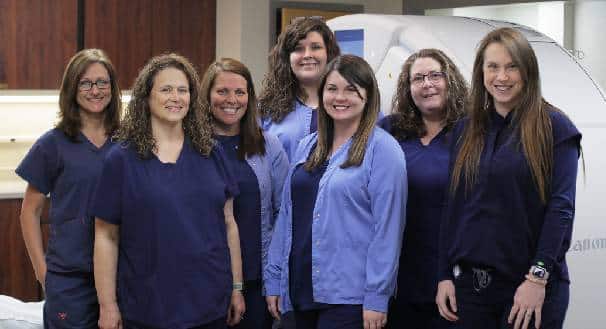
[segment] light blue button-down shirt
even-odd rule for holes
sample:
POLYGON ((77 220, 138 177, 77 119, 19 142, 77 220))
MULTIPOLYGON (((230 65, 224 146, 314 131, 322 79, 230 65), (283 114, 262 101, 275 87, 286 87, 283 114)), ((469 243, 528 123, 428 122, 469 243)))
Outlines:
MULTIPOLYGON (((404 154, 396 140, 378 126, 373 131, 367 145, 363 162, 359 167, 340 168, 347 158, 351 139, 339 148, 331 157, 326 171, 320 181, 313 214, 312 235, 312 280, 314 301, 331 304, 362 304, 364 309, 387 313, 388 301, 395 288, 403 232, 405 224, 405 212, 407 193, 407 178, 404 154)), ((292 310, 289 291, 289 258, 292 242, 292 221, 291 178, 295 167, 305 162, 317 140, 317 133, 304 138, 299 146, 285 182, 281 207, 271 244, 264 278, 267 295, 281 296, 281 309, 284 313, 292 310)))
POLYGON ((283 184, 288 172, 289 164, 287 157, 278 138, 266 132, 264 134, 266 151, 265 155, 255 155, 246 158, 247 163, 252 169, 257 179, 259 186, 261 206, 261 237, 262 247, 261 251, 262 259, 262 268, 265 268, 267 263, 267 257, 275 222, 280 208, 283 184))
POLYGON ((269 118, 263 118, 262 125, 263 130, 272 134, 279 139, 290 161, 292 162, 298 145, 302 139, 310 134, 310 128, 312 117, 312 113, 313 109, 307 106, 297 99, 294 103, 294 110, 286 115, 279 123, 273 121, 269 118))

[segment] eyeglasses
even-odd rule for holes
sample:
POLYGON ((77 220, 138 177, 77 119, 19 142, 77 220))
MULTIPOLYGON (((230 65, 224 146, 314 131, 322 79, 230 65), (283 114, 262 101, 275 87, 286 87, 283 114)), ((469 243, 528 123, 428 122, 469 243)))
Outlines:
POLYGON ((437 71, 433 71, 426 74, 416 74, 416 75, 412 77, 410 81, 412 85, 419 86, 423 85, 426 77, 428 79, 427 80, 433 84, 438 82, 445 78, 446 77, 446 73, 445 72, 437 71))
POLYGON ((89 80, 83 80, 79 82, 78 87, 80 91, 87 91, 91 90, 94 85, 96 85, 98 89, 103 89, 101 90, 108 89, 110 86, 110 80, 99 79, 95 82, 93 82, 89 80))

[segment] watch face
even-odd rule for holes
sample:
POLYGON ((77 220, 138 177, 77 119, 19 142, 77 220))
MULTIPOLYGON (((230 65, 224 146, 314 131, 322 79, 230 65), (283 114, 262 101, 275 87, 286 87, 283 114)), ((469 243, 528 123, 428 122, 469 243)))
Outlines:
POLYGON ((535 266, 533 266, 531 270, 531 274, 536 277, 539 278, 544 279, 546 275, 546 270, 542 268, 535 266))

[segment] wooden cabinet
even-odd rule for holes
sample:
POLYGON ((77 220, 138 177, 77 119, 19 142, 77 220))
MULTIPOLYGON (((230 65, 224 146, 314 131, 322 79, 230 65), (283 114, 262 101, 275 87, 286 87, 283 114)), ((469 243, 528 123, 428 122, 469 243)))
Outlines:
MULTIPOLYGON (((4 199, 0 201, 0 294, 7 295, 29 302, 42 300, 43 296, 42 290, 35 277, 33 269, 22 237, 19 217, 21 206, 21 199, 4 199)), ((44 241, 46 246, 48 235, 48 224, 42 224, 44 241)), ((43 213, 47 214, 47 208, 43 213)), ((44 214, 42 218, 47 218, 44 214)))
POLYGON ((124 89, 130 88, 140 68, 151 56, 167 52, 176 52, 189 58, 202 74, 215 57, 216 0, 131 0, 127 1, 113 0, 0 0, 0 85, 7 84, 8 89, 58 89, 64 68, 68 60, 77 50, 85 48, 100 48, 106 51, 116 67, 120 85, 124 89))
POLYGON ((11 89, 58 89, 62 78, 63 68, 69 59, 77 49, 77 0, 0 0, 0 83, 11 89))

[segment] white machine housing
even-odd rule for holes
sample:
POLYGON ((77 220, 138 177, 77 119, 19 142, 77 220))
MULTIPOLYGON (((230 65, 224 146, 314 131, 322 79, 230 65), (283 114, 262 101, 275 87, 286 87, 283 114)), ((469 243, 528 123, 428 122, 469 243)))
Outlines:
POLYGON ((381 111, 386 114, 391 112, 391 102, 402 65, 408 56, 423 48, 438 48, 445 52, 458 67, 469 82, 478 43, 491 30, 506 26, 516 28, 524 34, 531 44, 537 56, 540 68, 542 92, 545 98, 568 115, 583 134, 582 143, 584 159, 584 170, 581 162, 577 183, 576 210, 572 244, 567 256, 571 279, 571 297, 565 325, 566 329, 600 329, 606 327, 601 315, 606 309, 606 301, 601 296, 606 290, 606 163, 606 96, 587 71, 568 51, 546 36, 530 28, 510 23, 472 18, 437 16, 409 16, 358 14, 335 18, 326 23, 338 34, 347 31, 363 30, 363 38, 355 40, 364 46, 353 48, 363 51, 363 55, 375 72, 381 94, 381 111))

